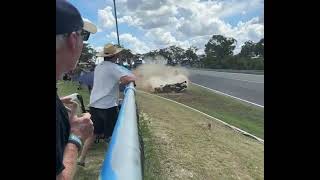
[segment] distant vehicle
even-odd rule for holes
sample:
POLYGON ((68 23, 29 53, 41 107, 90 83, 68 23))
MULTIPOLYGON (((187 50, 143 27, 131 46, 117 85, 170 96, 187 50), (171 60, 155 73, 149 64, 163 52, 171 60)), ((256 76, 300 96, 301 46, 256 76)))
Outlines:
POLYGON ((158 87, 154 88, 154 92, 157 93, 169 93, 174 92, 178 93, 184 91, 187 87, 187 81, 183 81, 185 82, 171 84, 161 85, 159 86, 161 87, 158 87))

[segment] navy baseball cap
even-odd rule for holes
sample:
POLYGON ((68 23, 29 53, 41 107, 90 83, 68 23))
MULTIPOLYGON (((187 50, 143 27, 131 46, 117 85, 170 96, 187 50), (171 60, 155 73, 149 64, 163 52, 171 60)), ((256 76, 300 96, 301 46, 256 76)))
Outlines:
POLYGON ((83 29, 89 32, 90 33, 96 33, 97 29, 95 25, 87 21, 83 21, 79 11, 71 4, 65 0, 56 0, 56 35, 69 33, 77 31, 83 29))

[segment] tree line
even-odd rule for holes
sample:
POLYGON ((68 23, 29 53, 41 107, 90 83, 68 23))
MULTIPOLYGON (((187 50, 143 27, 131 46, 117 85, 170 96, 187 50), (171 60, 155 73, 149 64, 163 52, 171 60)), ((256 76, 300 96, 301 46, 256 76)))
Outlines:
POLYGON ((219 35, 213 35, 205 45, 204 55, 197 55, 196 53, 198 49, 196 47, 192 46, 185 50, 185 49, 176 46, 172 46, 161 49, 156 50, 146 53, 145 56, 156 57, 154 56, 160 55, 167 59, 169 65, 178 65, 186 66, 202 68, 225 69, 241 69, 264 70, 264 37, 259 42, 255 43, 251 41, 245 42, 241 49, 240 53, 234 55, 234 51, 237 42, 236 39, 219 35))
MULTIPOLYGON (((234 51, 237 44, 237 40, 231 37, 227 37, 220 35, 213 35, 208 41, 205 45, 204 54, 200 55, 197 55, 198 48, 192 46, 186 49, 176 46, 171 46, 164 48, 151 51, 144 54, 135 54, 129 49, 124 49, 119 58, 120 62, 126 62, 130 65, 132 62, 142 58, 149 57, 154 58, 152 57, 160 56, 164 57, 167 61, 167 65, 179 65, 184 66, 201 68, 224 69, 254 70, 264 70, 264 37, 256 43, 249 41, 245 42, 241 47, 240 53, 234 55, 234 51)), ((79 62, 79 69, 84 68, 83 66, 90 67, 94 67, 96 59, 95 55, 97 52, 88 44, 84 44, 83 50, 79 62)))

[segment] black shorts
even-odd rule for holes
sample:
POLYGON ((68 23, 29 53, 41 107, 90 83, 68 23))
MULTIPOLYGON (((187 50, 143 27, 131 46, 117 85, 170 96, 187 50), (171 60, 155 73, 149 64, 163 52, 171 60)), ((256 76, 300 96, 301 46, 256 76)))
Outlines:
POLYGON ((93 122, 94 128, 94 134, 97 135, 105 135, 105 137, 109 137, 111 136, 115 125, 117 120, 118 114, 118 107, 117 106, 110 108, 106 109, 102 109, 91 107, 90 108, 91 118, 93 122))

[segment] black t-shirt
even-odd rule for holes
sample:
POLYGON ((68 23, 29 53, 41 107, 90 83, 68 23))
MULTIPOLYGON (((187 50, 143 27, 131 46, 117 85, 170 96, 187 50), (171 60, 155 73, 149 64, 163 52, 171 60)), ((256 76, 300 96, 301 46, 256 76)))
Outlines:
POLYGON ((63 155, 65 147, 68 142, 68 140, 70 132, 70 126, 69 121, 68 114, 63 104, 57 94, 56 97, 56 175, 60 174, 65 167, 64 168, 63 161, 63 155))

